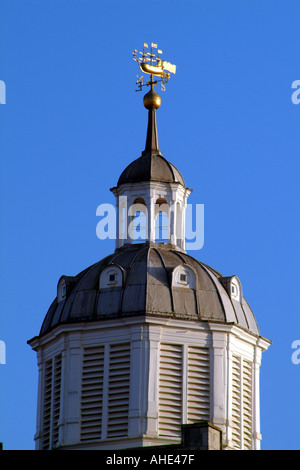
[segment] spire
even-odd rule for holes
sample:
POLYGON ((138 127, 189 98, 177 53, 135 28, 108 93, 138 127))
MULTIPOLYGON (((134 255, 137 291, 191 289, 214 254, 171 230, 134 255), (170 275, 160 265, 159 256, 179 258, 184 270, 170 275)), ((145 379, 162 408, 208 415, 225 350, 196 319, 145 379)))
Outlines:
POLYGON ((144 97, 144 105, 147 110, 148 108, 148 125, 145 149, 142 153, 142 156, 162 155, 159 149, 156 116, 156 109, 160 108, 161 98, 154 90, 152 86, 161 83, 162 90, 165 90, 165 85, 168 81, 170 77, 170 73, 176 74, 176 66, 166 61, 161 59, 162 50, 156 48, 158 44, 151 42, 151 51, 147 53, 148 43, 143 43, 143 52, 138 52, 137 48, 133 52, 133 59, 138 62, 138 64, 142 72, 150 75, 150 79, 145 84, 144 81, 143 76, 137 78, 138 89, 135 91, 140 91, 143 86, 151 86, 150 90, 144 97), (153 50, 157 49, 157 53, 153 50))
POLYGON ((153 90, 153 84, 150 91, 144 96, 144 105, 147 110, 148 108, 148 123, 146 141, 145 149, 142 153, 142 156, 149 155, 162 155, 159 149, 158 134, 157 128, 156 113, 156 109, 158 109, 161 103, 161 99, 159 95, 153 90))

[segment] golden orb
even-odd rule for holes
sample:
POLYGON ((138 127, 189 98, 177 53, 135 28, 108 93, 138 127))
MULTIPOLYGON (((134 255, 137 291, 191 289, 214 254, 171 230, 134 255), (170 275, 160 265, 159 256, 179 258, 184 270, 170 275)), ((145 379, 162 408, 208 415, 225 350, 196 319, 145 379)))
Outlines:
POLYGON ((144 97, 143 100, 145 108, 149 110, 150 109, 157 109, 160 107, 161 103, 161 99, 160 95, 155 92, 155 91, 151 89, 144 97))

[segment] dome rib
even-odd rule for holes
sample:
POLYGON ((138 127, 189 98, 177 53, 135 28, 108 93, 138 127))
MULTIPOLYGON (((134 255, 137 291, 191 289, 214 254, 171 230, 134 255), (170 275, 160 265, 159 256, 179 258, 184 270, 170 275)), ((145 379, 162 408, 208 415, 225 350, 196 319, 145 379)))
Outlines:
POLYGON ((174 250, 172 250, 173 252, 180 260, 182 262, 185 264, 187 264, 186 261, 182 255, 178 251, 174 250))
POLYGON ((170 284, 169 273, 164 260, 163 257, 162 253, 157 249, 153 247, 152 250, 156 252, 158 256, 161 261, 163 267, 165 271, 165 275, 168 283, 171 306, 172 312, 174 312, 174 301, 172 289, 170 284))
MULTIPOLYGON (((226 312, 221 298, 219 294, 218 287, 214 280, 210 275, 209 277, 210 281, 213 285, 215 288, 215 293, 217 294, 219 301, 219 305, 221 306, 223 314, 223 321, 226 321, 226 312)), ((196 259, 192 257, 188 254, 186 252, 185 257, 186 255, 189 259, 194 261, 199 266, 201 270, 205 272, 205 268, 203 264, 196 259)), ((199 302, 198 306, 201 319, 203 320, 208 319, 204 317, 201 310, 201 303, 199 302)))
MULTIPOLYGON (((137 251, 133 257, 129 265, 129 268, 127 269, 127 273, 122 292, 121 306, 122 306, 120 314, 122 311, 126 311, 124 307, 125 307, 124 302, 124 294, 129 281, 129 277, 128 273, 130 272, 134 265, 138 257, 142 257, 143 253, 143 252, 147 250, 147 247, 143 247, 141 251, 137 250, 137 251)), ((145 303, 146 301, 146 295, 147 283, 146 281, 145 296, 145 303)), ((148 257, 148 252, 147 255, 148 257)))

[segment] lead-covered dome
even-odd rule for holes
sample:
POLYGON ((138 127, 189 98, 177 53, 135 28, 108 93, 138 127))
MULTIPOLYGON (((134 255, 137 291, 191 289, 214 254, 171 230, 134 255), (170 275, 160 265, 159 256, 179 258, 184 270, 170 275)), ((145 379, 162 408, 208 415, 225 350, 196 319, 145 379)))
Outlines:
POLYGON ((122 248, 73 277, 63 275, 58 282, 58 294, 47 313, 40 332, 41 336, 61 324, 90 321, 98 321, 125 316, 149 315, 196 321, 213 321, 233 323, 248 330, 256 335, 260 334, 252 311, 243 296, 240 282, 236 276, 225 277, 210 267, 170 245, 158 244, 136 244, 122 248))

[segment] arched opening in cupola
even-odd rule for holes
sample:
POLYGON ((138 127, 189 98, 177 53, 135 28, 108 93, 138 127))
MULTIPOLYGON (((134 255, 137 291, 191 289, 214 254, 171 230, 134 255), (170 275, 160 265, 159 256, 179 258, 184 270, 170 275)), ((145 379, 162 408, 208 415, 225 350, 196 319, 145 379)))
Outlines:
POLYGON ((145 202, 143 198, 139 197, 134 200, 134 201, 129 210, 130 221, 129 226, 129 235, 133 243, 144 243, 147 239, 147 210, 145 202))
POLYGON ((162 198, 157 198, 155 206, 155 243, 169 243, 170 233, 170 209, 166 199, 162 198))

